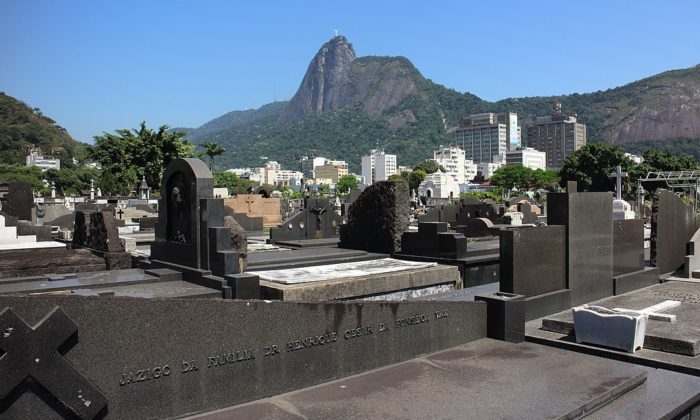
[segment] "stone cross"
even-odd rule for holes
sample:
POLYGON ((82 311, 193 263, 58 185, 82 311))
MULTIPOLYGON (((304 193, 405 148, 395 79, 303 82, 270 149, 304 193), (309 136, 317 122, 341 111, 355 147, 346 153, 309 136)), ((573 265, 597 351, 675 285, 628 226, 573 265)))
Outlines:
POLYGON ((248 213, 252 213, 252 208, 251 204, 252 204, 256 201, 251 198, 252 197, 247 197, 244 202, 248 204, 248 213))
POLYGON ((611 311, 618 312, 636 312, 648 315, 649 319, 673 323, 676 321, 676 315, 660 313, 667 310, 681 305, 680 301, 671 300, 667 300, 658 304, 639 310, 632 310, 621 308, 615 308, 611 311))
POLYGON ((107 398, 66 359, 57 350, 79 330, 77 326, 60 308, 56 307, 33 327, 28 326, 11 308, 6 308, 0 312, 0 347, 5 353, 0 362, 0 401, 6 398, 29 377, 34 379, 64 406, 74 413, 78 418, 91 419, 97 416, 107 404, 107 398))
POLYGON ((122 219, 122 216, 124 213, 123 209, 119 208, 119 210, 117 212, 118 215, 120 220, 122 219))
POLYGON ((622 184, 622 178, 626 177, 628 176, 627 172, 622 172, 621 166, 617 165, 615 173, 609 174, 609 177, 614 178, 612 177, 616 178, 616 196, 617 200, 621 200, 622 184))

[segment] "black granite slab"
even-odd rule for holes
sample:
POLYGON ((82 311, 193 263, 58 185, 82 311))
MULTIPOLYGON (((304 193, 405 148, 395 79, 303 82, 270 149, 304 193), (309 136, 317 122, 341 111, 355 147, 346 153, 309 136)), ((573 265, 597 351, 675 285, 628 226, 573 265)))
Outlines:
POLYGON ((134 285, 146 283, 158 282, 158 278, 144 273, 141 269, 128 269, 126 270, 117 270, 75 274, 68 276, 63 275, 49 276, 44 276, 41 278, 30 278, 25 281, 14 281, 10 283, 0 284, 0 294, 27 292, 35 293, 42 292, 82 289, 91 289, 115 286, 134 285))
POLYGON ((634 219, 628 220, 619 220, 613 221, 613 275, 617 276, 624 274, 643 270, 644 266, 644 226, 642 220, 634 219))
MULTIPOLYGON (((337 418, 340 412, 343 418, 422 419, 510 419, 581 418, 644 384, 648 376, 647 369, 629 364, 527 343, 514 344, 490 339, 476 341, 361 375, 247 404, 203 416, 206 420, 219 420, 235 418, 314 419, 337 418)), ((679 390, 681 397, 673 400, 674 404, 660 405, 653 414, 666 414, 677 406, 697 395, 698 390, 679 390)), ((698 384, 699 380, 685 379, 684 384, 698 384)))
POLYGON ((371 253, 361 250, 357 250, 332 247, 312 247, 290 250, 264 252, 258 253, 251 253, 248 257, 248 271, 252 271, 266 269, 275 269, 299 267, 314 264, 330 264, 344 262, 369 260, 382 258, 386 258, 387 254, 379 254, 371 253))
MULTIPOLYGON (((196 299, 183 300, 94 297, 16 297, 0 296, 0 308, 8 308, 28 325, 34 325, 58 306, 77 326, 77 339, 62 357, 107 398, 106 418, 168 418, 215 409, 275 395, 372 369, 482 338, 486 332, 486 306, 483 302, 321 303, 317 304, 196 299)), ((0 401, 1 417, 56 418, 55 411, 32 392, 33 388, 19 387, 9 400, 0 401)), ((16 356, 11 347, 0 363, 16 356)), ((42 393, 46 400, 53 401, 55 395, 42 393)), ((53 379, 59 383, 66 378, 59 375, 53 379)))
POLYGON ((700 215, 694 212, 692 206, 684 204, 681 199, 671 192, 664 190, 658 190, 653 208, 652 223, 651 255, 652 263, 659 268, 662 275, 676 271, 684 265, 684 258, 686 254, 686 245, 695 232, 700 228, 700 215))
POLYGON ((500 231, 500 273, 501 291, 509 293, 519 294, 528 297, 561 290, 566 288, 566 259, 565 230, 563 226, 544 226, 527 228, 509 229, 500 231))
POLYGON ((179 280, 174 281, 169 281, 139 284, 134 284, 123 286, 113 286, 95 289, 90 288, 82 289, 83 291, 90 292, 101 295, 110 294, 116 297, 133 297, 153 299, 154 298, 170 298, 174 299, 185 298, 217 298, 221 296, 221 291, 214 289, 179 280))
POLYGON ((589 193, 549 193, 547 200, 549 225, 564 225, 566 229, 567 285, 571 292, 572 305, 577 305, 613 295, 613 282, 612 199, 610 193, 589 193))
MULTIPOLYGON (((643 348, 690 356, 697 356, 700 352, 700 284, 676 281, 671 281, 625 294, 596 301, 591 303, 608 308, 620 308, 638 310, 660 303, 666 300, 678 300, 683 303, 679 306, 668 310, 663 313, 677 315, 677 321, 673 323, 649 319, 643 348)), ((543 318, 542 329, 562 334, 569 335, 574 334, 574 326, 571 311, 566 311, 543 318)))
POLYGON ((613 278, 614 295, 618 295, 654 285, 659 284, 660 280, 660 273, 658 267, 649 267, 636 271, 618 275, 613 278))

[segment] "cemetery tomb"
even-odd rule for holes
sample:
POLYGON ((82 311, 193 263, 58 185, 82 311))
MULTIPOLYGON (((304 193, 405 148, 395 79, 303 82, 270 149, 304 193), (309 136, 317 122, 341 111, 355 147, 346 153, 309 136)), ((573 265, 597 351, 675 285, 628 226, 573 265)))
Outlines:
POLYGON ((0 251, 7 250, 33 249, 50 248, 65 248, 65 244, 54 241, 37 241, 36 235, 18 235, 18 226, 6 226, 6 217, 1 215, 0 216, 0 251))

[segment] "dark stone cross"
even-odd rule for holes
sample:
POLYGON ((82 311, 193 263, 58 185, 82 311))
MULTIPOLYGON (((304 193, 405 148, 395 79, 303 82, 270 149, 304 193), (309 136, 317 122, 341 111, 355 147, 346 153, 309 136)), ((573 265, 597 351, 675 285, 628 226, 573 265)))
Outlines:
POLYGON ((119 210, 117 212, 118 216, 119 214, 119 219, 121 220, 124 213, 123 209, 119 208, 119 210))
POLYGON ((108 403, 106 397, 66 359, 58 352, 58 348, 78 331, 78 327, 60 308, 56 307, 32 328, 28 325, 10 308, 5 308, 0 314, 0 349, 6 353, 0 358, 0 401, 4 399, 29 377, 38 382, 64 406, 81 419, 91 419, 98 415, 108 403))

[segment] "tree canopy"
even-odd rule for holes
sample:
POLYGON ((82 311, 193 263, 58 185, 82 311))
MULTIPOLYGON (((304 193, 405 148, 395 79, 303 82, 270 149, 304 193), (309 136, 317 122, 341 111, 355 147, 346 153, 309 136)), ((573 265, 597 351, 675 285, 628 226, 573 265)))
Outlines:
MULTIPOLYGON (((620 165, 623 171, 629 172, 634 168, 635 164, 631 159, 625 156, 617 146, 604 143, 589 143, 566 158, 564 165, 560 172, 562 187, 568 181, 577 181, 579 190, 594 191, 615 191, 615 179, 609 176, 616 171, 616 167, 620 165)), ((623 182, 631 185, 631 178, 625 178, 623 182)))
POLYGON ((435 160, 428 159, 411 168, 414 171, 423 171, 426 175, 434 173, 438 171, 446 172, 445 168, 438 164, 435 160))
POLYGON ((358 182, 356 177, 352 175, 345 175, 340 177, 336 185, 336 189, 339 194, 344 194, 348 193, 351 189, 356 189, 358 185, 358 182))
POLYGON ((214 157, 221 155, 226 151, 219 144, 213 141, 206 140, 201 143, 201 146, 203 150, 202 154, 209 158, 209 167, 212 172, 214 169, 214 157))
POLYGON ((219 188, 227 188, 230 194, 234 195, 239 194, 245 194, 251 184, 249 180, 241 178, 234 173, 222 171, 222 172, 213 172, 214 182, 214 187, 219 188))
POLYGON ((95 146, 90 149, 90 156, 102 165, 102 174, 98 184, 104 192, 113 195, 128 195, 144 175, 149 186, 156 191, 160 188, 161 177, 164 169, 172 160, 182 157, 191 157, 194 152, 194 146, 183 139, 185 132, 168 132, 168 126, 164 125, 155 131, 147 127, 143 121, 138 129, 124 129, 116 130, 114 134, 106 133, 100 136, 94 136, 95 146))
POLYGON ((508 190, 514 187, 520 190, 541 189, 554 190, 559 182, 559 177, 557 172, 552 170, 533 169, 520 165, 507 165, 496 170, 490 179, 493 184, 506 190, 508 190))

